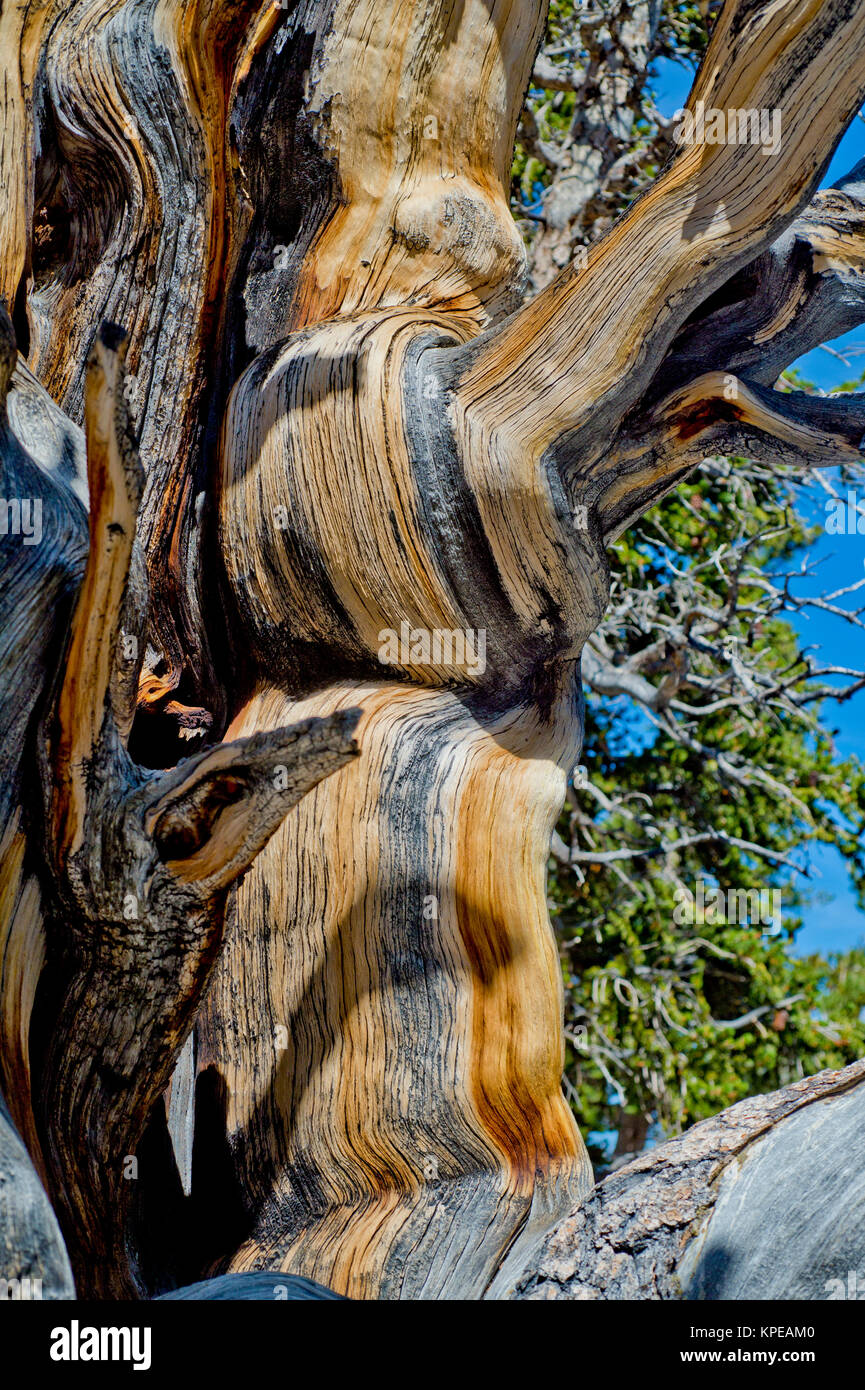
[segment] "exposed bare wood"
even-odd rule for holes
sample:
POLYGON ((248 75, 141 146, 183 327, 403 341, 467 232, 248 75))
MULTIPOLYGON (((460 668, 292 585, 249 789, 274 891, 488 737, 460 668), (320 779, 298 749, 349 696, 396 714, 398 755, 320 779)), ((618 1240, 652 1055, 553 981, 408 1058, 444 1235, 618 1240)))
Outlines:
POLYGON ((358 731, 364 757, 296 808, 238 895, 237 914, 197 1029, 199 1073, 224 1084, 233 1161, 256 1224, 230 1267, 291 1269, 355 1296, 417 1297, 480 1296, 520 1230, 527 1245, 590 1180, 585 1151, 561 1092, 561 982, 543 894, 546 847, 561 796, 573 717, 567 694, 544 719, 528 708, 492 716, 457 693, 364 682, 294 702, 274 692, 251 703, 233 732, 360 702, 365 712, 358 731), (259 919, 267 901, 275 931, 253 954, 248 950, 248 924, 259 919), (322 842, 347 847, 329 857, 326 879, 308 847, 322 842))
POLYGON ((815 399, 803 393, 774 391, 753 381, 741 381, 729 372, 717 371, 694 379, 653 406, 626 418, 616 438, 617 472, 597 491, 597 511, 607 539, 613 540, 660 495, 689 472, 702 458, 713 455, 756 456, 769 463, 825 467, 858 460, 865 426, 865 397, 852 393, 840 399, 815 399))
POLYGON ((6 1104, 0 1094, 0 1275, 3 1299, 20 1301, 72 1299, 75 1293, 71 1270, 56 1218, 23 1143, 15 1130, 6 1104))
POLYGON ((95 770, 108 709, 109 688, 118 651, 118 637, 132 555, 137 512, 143 484, 143 475, 129 428, 121 376, 126 337, 112 325, 104 326, 91 351, 87 378, 85 419, 90 507, 88 560, 74 615, 57 712, 57 727, 51 756, 55 775, 51 834, 58 861, 64 865, 82 846, 88 803, 87 785, 95 770))
POLYGON ((34 1121, 31 1096, 30 1023, 37 986, 46 951, 40 886, 32 859, 28 861, 23 802, 34 790, 34 760, 29 738, 69 616, 73 596, 81 577, 86 551, 86 515, 77 496, 83 470, 83 439, 16 358, 14 333, 4 307, 0 310, 0 495, 18 504, 22 528, 9 527, 0 541, 0 664, 3 675, 3 698, 0 704, 0 1047, 0 1082, 14 1121, 37 1167, 41 1168, 40 1146, 34 1121))
POLYGON ((218 952, 222 930, 222 893, 247 867, 292 804, 314 783, 352 757, 356 711, 348 710, 341 718, 282 728, 204 752, 169 773, 146 780, 129 776, 126 786, 115 774, 108 787, 115 808, 108 828, 104 793, 87 806, 87 822, 105 827, 91 843, 84 839, 68 882, 58 882, 59 899, 73 906, 68 985, 57 1017, 45 1064, 43 1121, 53 1190, 74 1258, 79 1291, 126 1293, 136 1290, 137 1267, 127 1251, 125 1218, 133 1192, 128 1168, 152 1108, 167 1083, 218 952))
POLYGON ((860 325, 865 315, 865 167, 861 162, 832 189, 818 191, 808 206, 775 243, 725 284, 716 297, 709 297, 699 314, 678 333, 665 360, 663 375, 671 382, 683 374, 691 376, 710 368, 727 370, 769 386, 797 356, 860 325))
POLYGON ((217 702, 202 625, 194 620, 199 599, 195 562, 202 519, 193 508, 200 489, 211 402, 212 340, 219 333, 233 216, 227 205, 233 177, 227 138, 227 91, 236 54, 256 9, 243 0, 182 6, 126 0, 121 5, 50 0, 38 5, 18 4, 3 8, 10 49, 21 51, 7 94, 6 146, 12 179, 4 184, 10 242, 6 251, 4 288, 9 304, 17 302, 30 337, 29 359, 41 382, 76 422, 84 418, 84 366, 100 322, 121 321, 129 334, 129 395, 139 428, 141 457, 150 478, 140 519, 153 599, 152 636, 176 678, 193 689, 208 682, 217 702))
POLYGON ((34 1164, 41 1169, 41 1149, 31 1098, 30 1024, 39 980, 45 961, 46 948, 40 888, 37 879, 25 869, 26 838, 21 823, 21 812, 18 806, 6 824, 0 846, 0 956, 3 985, 0 1021, 0 1091, 9 1098, 17 1129, 25 1140, 34 1164))
POLYGON ((695 306, 781 232, 811 196, 832 148, 865 96, 862 73, 840 57, 847 44, 861 45, 865 16, 859 6, 839 7, 782 0, 779 4, 726 5, 690 98, 689 110, 700 100, 708 107, 779 111, 783 137, 773 159, 758 145, 690 143, 635 207, 590 254, 586 269, 571 269, 473 349, 457 392, 458 432, 472 438, 467 454, 496 472, 538 461, 546 449, 556 445, 580 481, 603 454, 608 430, 643 393, 673 335, 695 306), (639 267, 652 267, 648 291, 639 267))
POLYGON ((524 1272, 513 1297, 532 1300, 663 1299, 825 1299, 832 1296, 829 1280, 834 1272, 860 1268, 865 1247, 860 1226, 847 1215, 862 1201, 862 1176, 856 1159, 865 1097, 865 1062, 837 1072, 824 1072, 769 1095, 745 1100, 625 1166, 603 1181, 548 1237, 538 1258, 524 1272), (781 1229, 797 1229, 798 1241, 778 1241, 781 1229))
MULTIPOLYGON (((229 591, 260 682, 278 680, 280 688, 242 706, 240 727, 329 709, 356 696, 330 672, 362 677, 364 761, 327 784, 288 821, 239 894, 237 921, 199 1024, 198 1066, 228 1098, 224 1121, 252 1232, 228 1267, 282 1266, 355 1294, 398 1297, 501 1294, 530 1242, 589 1174, 582 1148, 560 1119, 557 1068, 563 1045, 557 1004, 506 1030, 522 1040, 495 1081, 486 1072, 492 1017, 515 1019, 510 962, 518 960, 526 999, 536 999, 551 961, 542 867, 565 777, 578 757, 576 661, 606 599, 603 531, 642 509, 697 462, 730 421, 721 374, 693 384, 656 410, 655 428, 672 441, 631 464, 625 427, 612 455, 603 449, 656 370, 657 356, 695 305, 779 232, 811 195, 821 163, 863 93, 861 71, 827 89, 830 60, 863 24, 863 14, 801 6, 738 7, 748 42, 718 38, 704 68, 702 99, 780 108, 790 140, 771 163, 755 149, 691 148, 577 272, 465 347, 479 326, 452 313, 445 281, 440 313, 398 308, 342 315, 296 335, 255 361, 233 391, 223 433, 220 539, 229 591), (275 932, 248 988, 249 1018, 240 1038, 231 1026, 249 933, 278 891, 279 917, 305 940, 300 957, 275 932), (484 632, 484 668, 435 658, 409 641, 382 655, 387 633, 484 632), (443 1085, 421 1100, 407 1078, 445 1075, 450 1121, 505 1153, 484 1161, 497 1198, 478 1179, 475 1147, 452 1137, 446 1159, 428 1137, 442 1130, 443 1085), (343 889, 333 893, 335 867, 285 877, 321 824, 348 823, 343 889), (400 1073, 377 1082, 378 1037, 399 1036, 400 1073), (402 963, 407 939, 426 964, 423 985, 407 987, 402 963), (445 1203, 454 1242, 429 1265, 442 1237, 432 1216, 445 1203), (431 1009, 462 1026, 452 1039, 427 1023, 431 1009), (574 525, 573 507, 584 500, 598 510, 583 530, 574 525), (768 33, 777 48, 776 68, 754 60, 768 33), (522 1228, 524 1239, 497 1278, 502 1250, 522 1228), (399 684, 369 685, 383 659, 399 684), (649 283, 622 268, 629 258, 652 269, 649 283), (377 773, 398 757, 409 783, 377 773), (321 1113, 342 1115, 324 1134, 315 1123, 321 1113), (441 1181, 423 1183, 425 1152, 441 1181), (433 926, 423 922, 426 902, 437 905, 433 926), (431 1062, 430 1031, 445 1049, 431 1062), (334 994, 312 986, 336 978, 334 994), (524 1134, 520 1116, 540 1116, 524 1134), (287 1032, 287 1057, 273 1043, 287 1032), (391 850, 389 824, 402 830, 391 850)), ((822 451, 825 462, 851 457, 859 436, 856 406, 811 415, 751 384, 737 384, 739 437, 822 451)), ((339 147, 341 180, 356 178, 350 140, 339 147)), ((304 263, 322 274, 317 244, 304 263)), ((384 110, 392 89, 375 89, 384 110)))
POLYGON ((303 0, 279 28, 275 41, 259 29, 235 110, 240 151, 255 206, 250 269, 245 289, 250 343, 265 349, 290 332, 334 316, 401 306, 454 311, 479 327, 517 301, 526 255, 510 213, 507 194, 515 128, 525 88, 542 33, 545 5, 539 0, 490 5, 439 0, 422 7, 394 0, 303 0), (285 156, 283 169, 273 170, 273 144, 285 156))
MULTIPOLYGON (((861 397, 821 401, 771 390, 777 371, 831 326, 861 322, 861 181, 814 194, 833 147, 865 93, 865 6, 842 0, 729 0, 689 103, 780 112, 777 153, 749 143, 690 144, 598 246, 533 300, 522 304, 526 256, 507 203, 514 134, 545 18, 544 0, 300 0, 288 7, 229 1, 7 6, 0 25, 21 59, 6 95, 2 174, 14 152, 23 172, 0 182, 9 229, 0 269, 32 371, 17 363, 9 317, 0 315, 0 456, 14 496, 42 497, 50 541, 35 557, 4 542, 0 674, 4 691, 19 663, 24 685, 0 723, 0 759, 10 778, 0 825, 0 1085, 56 1205, 81 1293, 144 1294, 152 1273, 124 1164, 167 1135, 144 1185, 155 1207, 212 1201, 206 1242, 183 1249, 185 1273, 287 1271, 362 1298, 508 1297, 592 1179, 588 1156, 560 1087, 564 1048, 561 975, 546 903, 545 863, 568 776, 582 749, 580 657, 608 602, 607 542, 713 449, 834 463, 856 457, 865 426, 861 397), (223 1158, 203 1197, 199 1145, 223 1158), (178 763, 187 739, 229 738, 178 763)), ((583 112, 587 123, 628 84, 606 78, 583 112)), ((652 17, 640 7, 625 49, 648 52, 652 17)), ((612 176, 612 145, 586 168, 587 185, 612 176)), ((679 691, 679 670, 651 697, 660 709, 679 691)))
MULTIPOLYGON (((128 601, 141 475, 123 398, 122 334, 105 325, 91 354, 87 392, 87 461, 90 497, 90 545, 74 612, 54 709, 45 717, 41 753, 45 809, 45 843, 51 870, 46 907, 60 1002, 37 1079, 31 1075, 27 1028, 42 960, 41 910, 35 887, 25 884, 17 809, 6 826, 3 861, 4 991, 4 1069, 26 1119, 34 1157, 44 1148, 45 1170, 73 1256, 79 1291, 135 1291, 137 1268, 126 1247, 130 1190, 124 1171, 191 1025, 192 1017, 220 944, 224 890, 246 869, 296 799, 355 753, 350 735, 358 712, 254 735, 236 744, 218 746, 163 774, 145 774, 126 754, 114 712, 114 663, 126 659, 118 641, 121 624, 137 607, 128 601), (38 1095, 37 1140, 28 1098, 31 1084, 38 1095)), ((30 469, 31 491, 45 493, 47 479, 18 443, 3 419, 5 479, 15 467, 30 469)), ((6 320, 3 386, 9 379, 15 345, 6 320)), ((140 667, 144 633, 130 633, 135 671, 140 667)), ((31 700, 52 674, 49 666, 34 675, 31 700)))

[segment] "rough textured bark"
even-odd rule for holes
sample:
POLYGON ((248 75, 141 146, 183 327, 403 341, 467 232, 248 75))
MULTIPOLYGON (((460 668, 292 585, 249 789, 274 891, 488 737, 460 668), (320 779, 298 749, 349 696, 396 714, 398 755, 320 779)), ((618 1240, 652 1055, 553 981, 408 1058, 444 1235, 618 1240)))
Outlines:
MULTIPOLYGON (((20 60, 6 96, 7 145, 23 171, 1 185, 10 234, 1 260, 6 298, 32 371, 16 366, 1 438, 6 496, 43 497, 52 540, 31 557, 5 539, 3 688, 25 673, 9 712, 10 793, 2 831, 2 1089, 58 1209, 81 1288, 128 1294, 216 1271, 287 1271, 359 1297, 506 1297, 590 1181, 589 1160, 560 1087, 563 1052, 561 980, 544 893, 549 841, 581 740, 580 655, 609 595, 605 545, 711 450, 749 448, 830 463, 858 455, 862 402, 817 402, 771 392, 766 343, 783 366, 831 322, 861 322, 861 184, 814 197, 834 145, 865 94, 865 6, 840 0, 731 0, 718 23, 691 102, 781 110, 784 139, 771 161, 754 145, 688 146, 588 258, 523 303, 524 252, 507 203, 513 135, 545 19, 543 0, 302 0, 290 5, 50 2, 10 7, 2 22, 20 60), (181 1258, 161 1231, 143 1250, 147 1210, 191 1235, 181 1258), (484 636, 482 653, 414 643, 411 633, 484 636), (140 1146, 149 1155, 136 1212, 120 1167, 140 1146), (232 739, 175 766, 190 737, 232 739), (252 863, 224 918, 228 885, 252 863)), ((4 372, 14 367, 12 332, 4 325, 4 372)))
POLYGON ((749 1099, 694 1127, 682 1137, 648 1153, 607 1178, 548 1237, 538 1257, 522 1277, 514 1298, 531 1300, 740 1299, 774 1300, 844 1298, 832 1281, 840 1280, 846 1291, 848 1272, 861 1269, 865 1248, 862 1218, 865 1184, 859 1157, 865 1090, 865 1064, 858 1063, 839 1072, 825 1072, 772 1094, 749 1099))

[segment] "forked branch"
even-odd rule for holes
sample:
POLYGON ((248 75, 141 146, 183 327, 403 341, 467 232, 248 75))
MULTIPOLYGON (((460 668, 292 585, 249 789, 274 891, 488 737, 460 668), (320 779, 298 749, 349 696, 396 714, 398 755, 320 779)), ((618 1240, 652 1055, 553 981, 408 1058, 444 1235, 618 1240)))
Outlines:
POLYGON ((761 143, 685 143, 668 170, 591 253, 584 269, 571 268, 502 326, 455 354, 457 428, 475 452, 493 456, 500 472, 517 453, 538 459, 551 448, 565 472, 579 484, 616 464, 608 453, 612 431, 645 394, 677 330, 702 302, 781 234, 812 196, 836 142, 865 97, 865 8, 815 0, 741 1, 724 6, 688 105, 778 113, 782 138, 770 158, 761 143))

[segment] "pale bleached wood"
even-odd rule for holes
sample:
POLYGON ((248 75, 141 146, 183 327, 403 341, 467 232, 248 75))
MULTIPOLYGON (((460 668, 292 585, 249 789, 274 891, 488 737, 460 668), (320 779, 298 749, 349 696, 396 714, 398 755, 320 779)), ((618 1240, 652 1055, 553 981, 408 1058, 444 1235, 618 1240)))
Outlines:
POLYGON ((83 570, 86 550, 86 516, 78 497, 83 469, 83 439, 16 358, 15 337, 6 311, 0 304, 0 496, 29 504, 31 529, 35 528, 37 505, 41 519, 41 540, 12 531, 0 538, 0 670, 3 674, 3 697, 0 701, 0 1048, 0 1082, 14 1122, 41 1172, 41 1152, 32 1108, 30 1019, 46 951, 41 891, 32 857, 28 857, 23 804, 40 796, 31 736, 83 570))
MULTIPOLYGON (((548 841, 581 740, 580 652, 607 602, 606 539, 696 462, 696 450, 745 438, 779 458, 815 447, 828 462, 848 457, 862 405, 778 401, 744 370, 733 419, 718 376, 765 331, 779 360, 810 327, 791 305, 799 250, 791 250, 773 294, 712 360, 710 322, 695 362, 683 361, 683 336, 714 292, 775 245, 806 202, 863 88, 862 8, 812 0, 735 0, 725 9, 692 99, 781 108, 785 140, 776 158, 753 147, 691 147, 598 247, 589 263, 501 322, 522 295, 523 254, 507 208, 512 135, 545 14, 541 1, 300 0, 293 8, 53 1, 15 18, 27 81, 11 95, 10 140, 34 178, 7 183, 16 228, 4 266, 38 377, 77 420, 84 416, 86 358, 106 314, 128 331, 132 405, 148 479, 139 523, 153 592, 150 616, 130 572, 129 501, 122 564, 113 576, 92 562, 57 702, 47 697, 80 571, 83 518, 68 481, 47 483, 76 561, 41 568, 66 600, 15 710, 23 734, 44 698, 42 774, 55 831, 38 878, 65 969, 56 1028, 34 1083, 23 1044, 36 983, 20 966, 22 939, 36 936, 19 823, 11 821, 3 949, 18 966, 4 1019, 28 1106, 33 1085, 55 1198, 85 1291, 139 1292, 148 1278, 118 1167, 164 1110, 161 1093, 210 979, 196 1028, 196 1141, 209 1148, 190 1181, 211 1196, 208 1252, 227 1268, 297 1270, 366 1297, 503 1296, 590 1179, 587 1156, 561 1092, 561 980, 544 894, 548 841), (134 677, 142 661, 139 697, 186 733, 230 726, 242 739, 155 778, 128 755, 134 677), (382 633, 414 628, 485 634, 484 663, 404 653, 383 665, 382 633), (222 958, 222 898, 291 805, 288 818, 239 889, 222 958), (131 672, 98 650, 123 627, 139 640, 131 672), (277 754, 291 771, 279 797, 267 775, 277 754), (363 704, 360 758, 350 742, 354 705, 363 704), (97 1043, 112 1075, 91 1066, 97 1043)), ((858 263, 855 193, 815 214, 806 235, 814 274, 832 279, 835 312, 845 256, 858 263)), ((13 430, 0 451, 21 488, 38 476, 13 430)), ((49 631, 46 613, 19 592, 9 623, 49 631)), ((96 486, 93 528, 123 523, 96 486)), ((167 1154, 151 1189, 158 1208, 173 1179, 167 1154)), ((187 1174, 189 1103, 173 1127, 187 1174)), ((177 748, 150 733, 154 762, 173 764, 177 748)), ((110 435, 90 479, 118 461, 110 435)))
POLYGON ((71 1268, 56 1219, 24 1144, 16 1132, 2 1095, 0 1096, 0 1257, 0 1299, 44 1301, 67 1300, 76 1297, 71 1268))
POLYGON ((523 1300, 554 1301, 718 1299, 775 1300, 823 1300, 848 1296, 850 1271, 860 1270, 865 1252, 865 1232, 859 1219, 865 1186, 859 1159, 862 1116, 865 1105, 865 1061, 838 1071, 825 1071, 767 1095, 749 1098, 643 1155, 604 1180, 549 1235, 541 1250, 522 1272, 512 1296, 523 1300))
MULTIPOLYGON (((676 396, 652 402, 657 444, 629 440, 627 418, 677 329, 698 303, 788 224, 812 193, 822 159, 862 95, 862 65, 828 86, 832 63, 865 22, 861 11, 793 4, 731 7, 749 42, 730 46, 721 25, 698 91, 727 106, 779 105, 788 141, 774 161, 751 147, 688 149, 588 261, 509 319, 478 336, 479 320, 453 311, 445 260, 437 308, 389 307, 386 276, 377 308, 344 271, 342 312, 264 352, 234 387, 223 431, 219 533, 227 584, 260 692, 239 710, 243 729, 363 694, 362 758, 290 818, 237 897, 237 921, 199 1022, 199 1067, 213 1094, 225 1094, 223 1124, 251 1230, 229 1268, 278 1264, 367 1297, 501 1296, 526 1252, 518 1243, 498 1277, 507 1243, 523 1228, 528 1246, 589 1176, 583 1147, 540 1116, 562 1112, 557 1071, 563 1048, 558 994, 536 1005, 554 951, 544 898, 544 861, 565 778, 580 752, 578 656, 606 601, 605 529, 648 505, 725 436, 724 374, 684 381, 676 396), (409 629, 485 631, 486 667, 473 671, 402 654, 377 686, 383 632, 409 629), (455 1137, 433 1156, 439 1180, 422 1179, 425 1137, 442 1133, 444 1112, 455 1137), (308 844, 331 824, 340 859, 310 858, 308 844), (275 902, 277 928, 251 950, 256 925, 275 902), (423 902, 438 903, 435 933, 423 934, 423 902), (531 1143, 546 1154, 529 1185, 531 1143), (233 1030, 240 978, 246 1025, 233 1030), (486 1159, 459 1135, 482 1134, 486 1159), (586 502, 586 526, 576 525, 574 506, 586 502)), ((810 414, 744 381, 734 423, 778 451, 816 449, 827 463, 852 457, 858 405, 810 414)), ((324 238, 298 245, 294 282, 331 290, 324 238)), ((410 78, 395 60, 386 83, 367 94, 366 129, 410 78)), ((338 147, 341 186, 362 180, 359 149, 349 134, 338 147)), ((372 224, 391 196, 383 183, 358 199, 372 224)), ((339 33, 321 70, 324 96, 334 90, 339 33)), ((328 230, 335 237, 360 220, 360 209, 344 208, 328 230)), ((309 314, 335 315, 337 300, 308 294, 309 314)), ((468 146, 475 112, 454 111, 468 146)), ((307 103, 317 110, 316 64, 311 64, 307 103)))
MULTIPOLYGON (((17 559, 27 548, 24 535, 4 536, 2 594, 12 640, 2 654, 29 663, 29 682, 11 705, 11 728, 18 722, 23 744, 5 752, 13 775, 0 851, 0 943, 3 955, 2 1067, 35 1162, 40 1163, 70 1248, 79 1294, 140 1292, 138 1264, 127 1228, 134 1186, 127 1168, 192 1023, 193 1014, 220 946, 225 891, 247 867, 297 798, 354 755, 355 710, 219 745, 160 775, 134 765, 125 748, 122 725, 134 680, 116 684, 115 666, 128 660, 118 637, 137 606, 128 602, 142 477, 123 394, 123 334, 103 324, 88 363, 86 430, 90 511, 89 544, 64 648, 46 649, 51 630, 44 608, 53 586, 20 588, 33 575, 17 559), (30 1054, 32 1013, 46 939, 51 944, 53 1006, 40 1017, 39 1068, 33 1071, 30 1054), (30 859, 40 864, 42 895, 27 877, 24 801, 31 827, 30 859), (23 793, 25 742, 43 783, 23 793)), ((18 497, 22 483, 46 510, 32 566, 51 580, 80 542, 85 520, 79 503, 28 455, 7 423, 6 396, 15 356, 9 317, 0 313, 0 461, 7 496, 18 497)), ((130 637, 134 673, 142 668, 143 632, 130 637)), ((23 1168, 16 1179, 22 1204, 32 1202, 23 1168)))

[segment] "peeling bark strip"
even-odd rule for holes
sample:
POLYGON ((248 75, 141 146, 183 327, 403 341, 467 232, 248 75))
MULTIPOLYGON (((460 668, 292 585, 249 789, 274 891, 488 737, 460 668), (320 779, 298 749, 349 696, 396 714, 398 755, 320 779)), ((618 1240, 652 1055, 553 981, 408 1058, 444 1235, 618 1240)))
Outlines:
POLYGON ((135 1157, 179 1057, 166 1128, 178 1150, 160 1155, 151 1193, 215 1191, 235 1213, 181 1258, 238 1272, 285 1271, 364 1298, 507 1297, 590 1182, 589 1160, 559 1086, 563 1056, 561 977, 544 894, 550 836, 581 741, 580 653, 608 601, 606 543, 713 448, 829 463, 853 457, 864 429, 862 400, 816 401, 770 390, 778 371, 833 325, 863 322, 861 170, 827 195, 814 192, 837 140, 865 94, 865 4, 828 0, 731 0, 719 20, 690 105, 780 112, 780 144, 770 159, 757 144, 689 144, 587 259, 520 308, 524 254, 507 206, 513 133, 546 15, 544 0, 299 0, 285 8, 236 0, 18 3, 4 7, 0 32, 18 54, 3 102, 0 274, 36 378, 17 365, 10 323, 0 314, 0 455, 10 495, 42 497, 48 544, 27 549, 2 536, 1 661, 4 774, 0 831, 0 1078, 16 1123, 55 1201, 81 1292, 136 1295, 149 1279, 123 1163, 135 1157), (135 701, 187 735, 226 724, 233 739, 184 761, 150 723, 151 771, 133 760, 135 701), (432 640, 381 662, 381 633, 483 633, 484 661, 469 665, 432 640), (225 894, 244 871, 226 930, 225 894))

